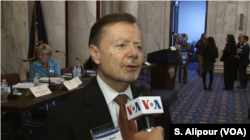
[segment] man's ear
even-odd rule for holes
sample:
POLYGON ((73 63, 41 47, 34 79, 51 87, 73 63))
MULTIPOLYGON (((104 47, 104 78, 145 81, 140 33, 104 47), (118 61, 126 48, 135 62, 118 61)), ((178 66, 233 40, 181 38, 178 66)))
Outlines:
POLYGON ((99 48, 98 47, 94 45, 90 45, 89 52, 92 58, 92 59, 95 63, 95 64, 99 65, 100 63, 100 57, 99 48))

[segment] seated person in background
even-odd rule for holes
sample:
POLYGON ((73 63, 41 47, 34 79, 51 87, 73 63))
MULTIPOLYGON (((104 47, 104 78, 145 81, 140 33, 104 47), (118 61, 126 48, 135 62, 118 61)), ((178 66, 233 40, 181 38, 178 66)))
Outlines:
POLYGON ((33 80, 35 73, 38 73, 39 77, 47 77, 49 76, 45 73, 50 73, 50 77, 60 77, 60 69, 59 62, 55 59, 51 59, 52 51, 48 44, 42 44, 37 47, 36 52, 38 59, 38 60, 32 63, 34 64, 33 66, 31 63, 29 73, 30 71, 29 80, 31 82, 33 82, 33 80), (36 68, 39 67, 40 67, 40 69, 36 68), (37 66, 34 66, 35 64, 37 66), (41 71, 43 70, 44 72, 41 71))
MULTIPOLYGON (((29 78, 29 82, 33 82, 33 80, 35 73, 38 73, 39 77, 49 77, 48 74, 50 74, 50 77, 60 77, 60 69, 59 62, 55 59, 51 59, 52 51, 48 44, 41 44, 36 48, 36 52, 38 60, 33 62, 34 63, 30 65, 30 68, 29 73, 30 71, 29 78), (34 66, 35 65, 37 66, 34 66), (37 68, 38 67, 40 68, 37 68)), ((36 108, 29 111, 32 113, 32 117, 35 119, 42 118, 46 118, 46 111, 36 108)))

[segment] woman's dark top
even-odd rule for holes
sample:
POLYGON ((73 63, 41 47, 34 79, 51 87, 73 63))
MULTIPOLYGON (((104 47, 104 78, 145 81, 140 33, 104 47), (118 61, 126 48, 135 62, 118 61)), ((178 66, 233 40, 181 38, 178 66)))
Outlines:
POLYGON ((227 43, 223 51, 223 56, 222 54, 221 61, 222 61, 226 63, 235 63, 235 56, 237 52, 237 50, 236 46, 230 43, 227 43))
POLYGON ((216 62, 216 58, 218 58, 218 49, 216 48, 213 52, 209 53, 208 51, 208 47, 210 46, 206 46, 203 50, 201 54, 203 57, 203 61, 212 62, 216 62))

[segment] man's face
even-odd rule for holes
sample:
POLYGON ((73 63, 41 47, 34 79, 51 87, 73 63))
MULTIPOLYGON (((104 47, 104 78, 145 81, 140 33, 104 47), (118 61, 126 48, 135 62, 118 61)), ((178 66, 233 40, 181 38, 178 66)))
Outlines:
POLYGON ((204 34, 203 37, 203 39, 206 39, 206 34, 204 34))
POLYGON ((136 24, 132 24, 127 22, 120 22, 108 25, 104 29, 103 36, 101 40, 100 44, 98 48, 98 61, 94 61, 98 64, 98 74, 106 83, 123 82, 129 83, 137 79, 141 69, 142 61, 143 63, 142 42, 141 33, 139 29, 136 24))
POLYGON ((226 36, 226 42, 230 41, 229 40, 228 36, 226 36))
POLYGON ((241 39, 242 35, 239 35, 238 37, 238 41, 241 42, 241 39))
POLYGON ((245 43, 245 41, 244 37, 241 37, 241 42, 244 43, 245 43))

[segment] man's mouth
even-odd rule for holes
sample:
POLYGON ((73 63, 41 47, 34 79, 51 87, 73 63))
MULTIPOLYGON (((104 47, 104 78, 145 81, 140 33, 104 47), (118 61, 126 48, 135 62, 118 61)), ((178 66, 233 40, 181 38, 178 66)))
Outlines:
POLYGON ((126 65, 125 67, 130 70, 135 70, 139 67, 136 65, 130 64, 132 65, 126 65))

